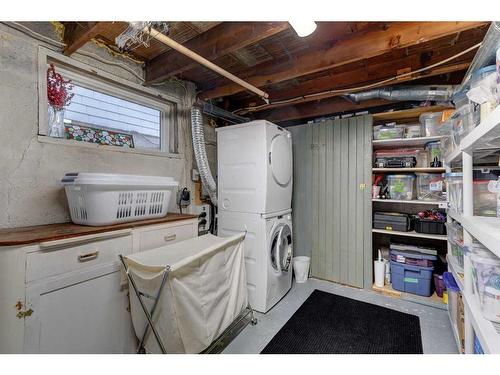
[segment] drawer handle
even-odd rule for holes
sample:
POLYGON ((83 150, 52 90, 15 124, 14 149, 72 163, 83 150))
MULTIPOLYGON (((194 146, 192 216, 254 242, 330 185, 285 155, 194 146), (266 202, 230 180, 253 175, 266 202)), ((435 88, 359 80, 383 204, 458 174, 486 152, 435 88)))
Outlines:
POLYGON ((167 242, 172 241, 176 239, 176 234, 171 234, 173 235, 165 236, 164 238, 165 242, 167 242))
POLYGON ((86 254, 78 255, 78 261, 81 262, 85 262, 96 259, 98 257, 99 251, 97 251, 90 253, 86 254))

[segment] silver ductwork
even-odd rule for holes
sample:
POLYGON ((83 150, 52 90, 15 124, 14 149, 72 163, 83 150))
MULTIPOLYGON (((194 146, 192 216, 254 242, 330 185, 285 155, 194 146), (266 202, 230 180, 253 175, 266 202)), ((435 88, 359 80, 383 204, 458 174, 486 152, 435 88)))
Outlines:
POLYGON ((211 200, 214 205, 217 205, 217 186, 212 174, 208 161, 205 145, 205 141, 203 125, 203 120, 202 109, 195 105, 191 109, 191 116, 192 138, 195 157, 199 172, 202 182, 209 194, 211 200))
POLYGON ((409 86, 387 87, 383 87, 361 92, 346 94, 343 97, 352 102, 357 103, 372 99, 384 99, 390 101, 438 101, 443 102, 450 101, 455 91, 455 86, 449 85, 440 85, 436 86, 409 86))

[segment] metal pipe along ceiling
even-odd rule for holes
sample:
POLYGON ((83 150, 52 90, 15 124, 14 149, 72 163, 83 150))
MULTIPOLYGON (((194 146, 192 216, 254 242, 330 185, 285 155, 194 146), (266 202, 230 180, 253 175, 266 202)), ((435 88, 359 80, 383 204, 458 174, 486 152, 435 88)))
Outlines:
POLYGON ((451 101, 454 92, 457 86, 450 85, 430 86, 422 86, 391 87, 387 87, 343 95, 343 97, 352 102, 357 103, 372 99, 383 99, 391 101, 451 101))

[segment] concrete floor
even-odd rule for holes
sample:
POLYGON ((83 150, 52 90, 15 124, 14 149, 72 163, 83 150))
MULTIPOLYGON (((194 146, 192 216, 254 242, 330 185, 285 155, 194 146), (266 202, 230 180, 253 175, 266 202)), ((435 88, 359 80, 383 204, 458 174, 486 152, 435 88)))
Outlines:
POLYGON ((419 316, 423 343, 423 350, 425 354, 441 354, 458 353, 447 311, 396 298, 387 297, 372 291, 353 288, 321 280, 310 279, 304 284, 294 284, 292 288, 284 298, 266 314, 255 313, 259 323, 255 326, 248 325, 224 350, 223 354, 258 354, 267 344, 315 289, 320 290, 393 309, 399 311, 419 316))

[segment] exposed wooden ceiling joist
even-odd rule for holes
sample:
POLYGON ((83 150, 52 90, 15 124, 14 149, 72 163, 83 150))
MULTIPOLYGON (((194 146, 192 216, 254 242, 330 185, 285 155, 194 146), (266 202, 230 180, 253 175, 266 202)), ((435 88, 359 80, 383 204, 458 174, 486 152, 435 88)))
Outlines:
MULTIPOLYGON (((230 53, 276 34, 288 28, 289 24, 286 22, 254 22, 250 23, 236 22, 225 22, 184 43, 184 46, 211 61, 215 60, 219 57, 230 53)), ((160 81, 170 76, 178 74, 196 67, 197 63, 185 56, 173 50, 171 50, 158 56, 148 63, 146 67, 146 83, 148 84, 160 81)))
POLYGON ((113 26, 113 22, 84 22, 85 26, 80 22, 73 22, 65 25, 64 40, 66 46, 63 51, 63 55, 69 56, 75 52, 80 48, 86 43, 107 29, 112 28, 113 26))
MULTIPOLYGON (((468 30, 484 26, 488 22, 396 22, 388 25, 385 29, 356 34, 349 38, 341 41, 327 49, 317 50, 294 57, 292 63, 288 60, 280 64, 275 62, 260 64, 249 70, 243 78, 253 85, 259 87, 274 84, 306 75, 330 69, 335 67, 384 54, 399 48, 404 48, 468 30)), ((236 94, 245 90, 239 86, 234 84, 227 84, 204 92, 200 95, 204 99, 217 98, 236 94)))
POLYGON ((369 108, 387 105, 393 103, 388 101, 376 99, 377 100, 371 100, 358 104, 351 103, 342 98, 336 97, 331 98, 320 101, 306 103, 299 106, 291 106, 283 108, 273 109, 260 113, 259 117, 275 123, 278 123, 291 120, 311 118, 342 112, 353 112, 365 110, 369 108))
MULTIPOLYGON (((405 72, 413 72, 449 58, 479 43, 484 36, 485 28, 462 33, 459 40, 455 41, 450 37, 443 38, 438 41, 425 43, 409 50, 396 50, 386 54, 339 67, 311 75, 269 86, 267 91, 275 102, 317 93, 335 89, 351 88, 384 80, 405 72)), ((425 76, 432 76, 459 71, 466 69, 477 50, 473 50, 437 68, 409 77, 388 83, 394 84, 425 76)), ((262 103, 254 96, 241 93, 238 98, 231 97, 231 110, 256 106, 262 103)), ((293 103, 317 100, 319 97, 306 97, 293 103)), ((323 97, 335 96, 334 93, 321 96, 323 97)))

